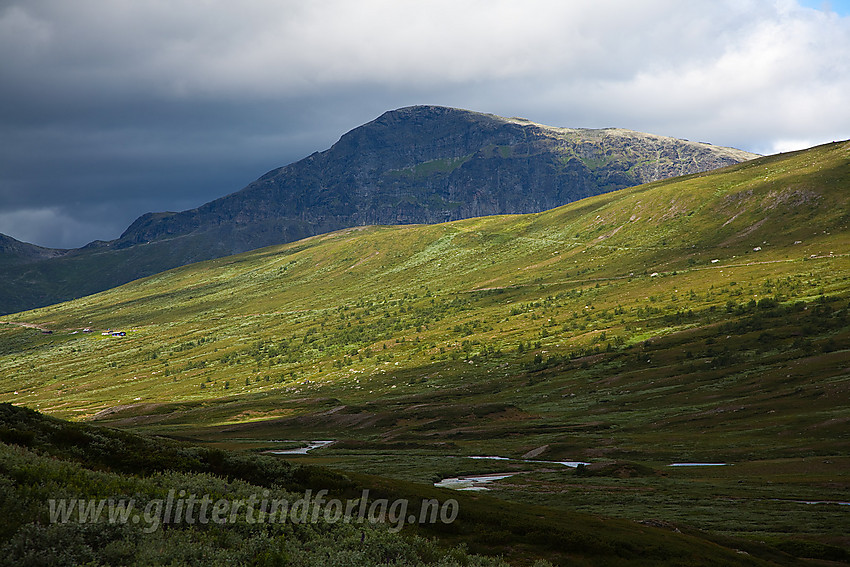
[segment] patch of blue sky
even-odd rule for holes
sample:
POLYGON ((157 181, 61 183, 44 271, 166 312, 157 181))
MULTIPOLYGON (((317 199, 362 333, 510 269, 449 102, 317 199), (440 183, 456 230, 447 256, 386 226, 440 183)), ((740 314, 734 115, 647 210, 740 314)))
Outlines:
POLYGON ((850 16, 850 0, 798 0, 801 6, 826 12, 834 12, 843 17, 850 16))

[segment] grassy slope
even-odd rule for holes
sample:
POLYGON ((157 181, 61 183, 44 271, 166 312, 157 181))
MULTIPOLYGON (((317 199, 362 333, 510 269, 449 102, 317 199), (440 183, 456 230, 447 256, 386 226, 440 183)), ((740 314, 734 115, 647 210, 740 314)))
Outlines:
MULTIPOLYGON (((810 511, 764 504, 774 499, 850 500, 847 477, 848 215, 850 143, 836 143, 797 153, 763 158, 717 172, 651 184, 585 200, 537 215, 490 217, 432 226, 360 228, 173 270, 87 298, 6 318, 53 329, 52 336, 14 325, 0 326, 0 398, 71 418, 97 416, 117 424, 200 438, 255 440, 253 448, 270 439, 335 438, 349 440, 325 451, 327 464, 421 480, 505 464, 459 465, 440 456, 445 453, 519 455, 545 445, 540 458, 641 461, 658 472, 667 461, 734 461, 734 472, 674 471, 634 480, 618 480, 623 497, 578 499, 587 510, 641 519, 649 514, 718 531, 778 537, 799 525, 801 534, 842 544, 843 510, 810 511), (86 327, 127 329, 124 339, 70 332, 86 327), (729 500, 742 503, 739 513, 718 504, 729 500)), ((507 482, 502 495, 573 507, 579 494, 609 494, 610 482, 581 480, 549 467, 507 482)))

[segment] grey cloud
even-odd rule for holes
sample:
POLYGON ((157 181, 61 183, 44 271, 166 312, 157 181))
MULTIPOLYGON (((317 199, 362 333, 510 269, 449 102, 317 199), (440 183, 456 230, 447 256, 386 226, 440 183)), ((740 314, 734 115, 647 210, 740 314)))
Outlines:
POLYGON ((649 0, 642 2, 606 0, 590 3, 532 0, 436 0, 428 3, 400 0, 330 0, 319 2, 264 0, 192 2, 104 2, 97 0, 19 0, 0 3, 0 166, 0 231, 44 245, 78 246, 93 238, 114 238, 138 213, 190 207, 238 189, 266 171, 327 147, 344 132, 390 109, 413 104, 441 104, 527 118, 552 125, 594 127, 617 126, 734 146, 763 153, 850 137, 850 107, 843 103, 850 86, 850 17, 802 7, 790 0, 770 2, 649 0))

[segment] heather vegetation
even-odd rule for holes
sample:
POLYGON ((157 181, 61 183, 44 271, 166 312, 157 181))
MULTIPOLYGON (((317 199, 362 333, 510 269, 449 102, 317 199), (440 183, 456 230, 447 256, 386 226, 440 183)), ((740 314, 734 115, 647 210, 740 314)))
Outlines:
POLYGON ((344 475, 313 466, 292 465, 277 458, 198 447, 85 424, 68 423, 5 404, 0 405, 0 482, 4 486, 0 507, 4 520, 0 533, 1 565, 300 565, 497 566, 510 564, 543 567, 554 564, 689 565, 794 564, 792 559, 767 547, 738 541, 707 538, 698 532, 679 536, 661 528, 520 504, 507 505, 494 499, 453 494, 419 485, 360 475, 344 475), (302 521, 293 512, 287 521, 258 521, 259 515, 245 514, 220 522, 190 522, 172 514, 169 522, 125 521, 110 506, 132 502, 139 511, 176 494, 251 502, 251 498, 295 502, 318 489, 329 492, 327 499, 369 498, 411 502, 410 512, 421 518, 417 502, 458 498, 460 514, 453 523, 411 523, 400 532, 387 520, 337 520, 321 506, 300 517, 318 521, 302 521), (74 509, 60 522, 52 511, 60 499, 86 499, 86 513, 74 509), (741 545, 758 559, 743 562, 731 545, 741 545), (90 512, 99 501, 107 502, 97 522, 90 512))
POLYGON ((96 521, 75 509, 66 522, 51 519, 51 508, 57 499, 106 499, 110 502, 133 502, 138 510, 149 509, 149 502, 166 499, 169 491, 246 501, 259 493, 269 500, 284 499, 295 502, 311 484, 338 489, 350 488, 354 482, 340 475, 291 465, 275 458, 231 454, 220 450, 188 447, 164 440, 141 437, 123 432, 61 422, 3 404, 0 408, 0 481, 4 486, 0 509, 4 519, 0 533, 3 551, 0 565, 253 565, 262 566, 289 565, 392 564, 397 565, 484 566, 505 564, 501 560, 472 556, 462 548, 441 548, 431 540, 416 536, 401 538, 379 522, 327 522, 320 513, 318 522, 258 522, 249 515, 227 523, 174 521, 166 526, 118 521, 119 515, 105 513, 96 521))

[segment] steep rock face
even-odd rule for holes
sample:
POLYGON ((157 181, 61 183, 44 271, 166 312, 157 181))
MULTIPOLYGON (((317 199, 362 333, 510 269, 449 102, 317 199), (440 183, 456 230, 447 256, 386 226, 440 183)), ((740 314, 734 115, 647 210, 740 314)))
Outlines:
POLYGON ((241 233, 229 250, 235 252, 354 225, 430 223, 494 214, 538 212, 593 195, 664 178, 712 169, 756 157, 746 152, 618 129, 593 130, 546 127, 520 119, 510 119, 444 107, 419 106, 394 110, 346 134, 328 150, 270 172, 242 190, 189 211, 143 215, 124 233, 116 245, 138 244, 198 231, 241 233))
POLYGON ((240 191, 183 212, 148 213, 138 218, 118 239, 110 242, 95 242, 74 251, 52 251, 16 244, 17 260, 5 262, 7 255, 0 251, 0 307, 0 313, 8 313, 86 295, 185 264, 295 240, 351 226, 374 224, 433 223, 492 214, 539 212, 590 196, 677 175, 701 172, 751 159, 756 156, 742 151, 618 129, 591 130, 548 127, 518 118, 506 118, 445 107, 417 106, 387 112, 375 120, 344 134, 331 148, 265 174, 240 191))

